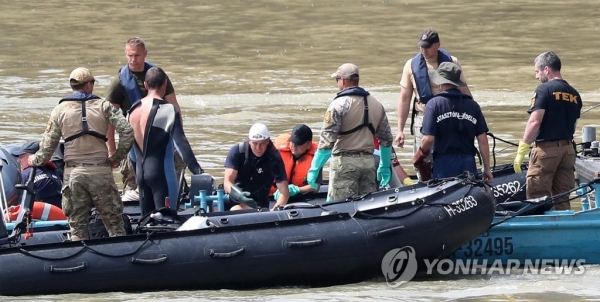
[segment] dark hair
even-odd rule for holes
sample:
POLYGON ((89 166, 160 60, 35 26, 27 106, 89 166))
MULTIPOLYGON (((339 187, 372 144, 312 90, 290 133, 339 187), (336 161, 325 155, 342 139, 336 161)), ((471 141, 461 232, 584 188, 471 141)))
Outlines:
POLYGON ((165 72, 160 68, 155 66, 156 67, 151 67, 147 72, 145 77, 145 81, 150 89, 158 89, 164 84, 167 79, 167 76, 165 72))
POLYGON ((546 67, 544 66, 548 66, 551 70, 556 71, 560 71, 561 69, 561 62, 559 58, 555 53, 551 51, 547 51, 539 55, 535 58, 534 63, 540 69, 546 67))

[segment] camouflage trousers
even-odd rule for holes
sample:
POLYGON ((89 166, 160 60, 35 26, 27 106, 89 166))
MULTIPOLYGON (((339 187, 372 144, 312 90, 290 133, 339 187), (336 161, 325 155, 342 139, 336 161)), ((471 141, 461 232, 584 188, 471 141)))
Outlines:
POLYGON ((358 196, 377 191, 378 187, 376 176, 376 170, 374 164, 374 155, 365 153, 353 153, 348 155, 334 156, 331 163, 330 182, 328 196, 332 200, 345 199, 349 197, 358 196))
POLYGON ((123 190, 123 191, 130 190, 135 190, 137 189, 137 185, 135 179, 135 167, 132 160, 131 160, 129 156, 125 156, 127 157, 121 161, 120 166, 120 172, 122 176, 123 190))
POLYGON ((123 213, 123 205, 110 167, 106 166, 94 166, 90 167, 69 167, 65 169, 63 186, 62 191, 62 206, 64 214, 68 217, 68 221, 71 233, 74 240, 81 239, 89 239, 89 232, 88 228, 91 208, 95 207, 101 215, 102 219, 107 231, 111 237, 118 236, 126 234, 122 215, 123 213))
MULTIPOLYGON (((120 172, 122 175, 123 191, 130 190, 137 190, 137 185, 135 177, 135 165, 128 155, 126 158, 121 161, 120 168, 120 172)), ((176 173, 177 177, 179 177, 182 171, 186 168, 186 164, 181 157, 178 152, 175 152, 175 158, 174 156, 176 173)))

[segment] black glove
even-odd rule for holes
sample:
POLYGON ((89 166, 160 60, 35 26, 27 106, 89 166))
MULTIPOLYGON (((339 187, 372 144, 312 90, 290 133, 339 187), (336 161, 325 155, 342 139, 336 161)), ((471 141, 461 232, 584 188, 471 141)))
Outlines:
POLYGON ((238 204, 242 203, 247 205, 253 208, 257 208, 257 203, 251 198, 250 197, 251 193, 246 191, 244 191, 236 185, 232 185, 231 188, 229 195, 229 199, 234 203, 238 204))

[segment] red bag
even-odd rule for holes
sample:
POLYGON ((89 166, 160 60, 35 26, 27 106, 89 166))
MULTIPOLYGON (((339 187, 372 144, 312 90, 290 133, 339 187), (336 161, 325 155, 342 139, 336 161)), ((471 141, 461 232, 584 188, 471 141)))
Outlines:
POLYGON ((417 170, 420 176, 420 181, 427 181, 431 179, 432 177, 431 161, 425 161, 429 154, 429 152, 425 152, 422 148, 419 148, 417 152, 415 154, 413 158, 413 164, 414 166, 417 170))

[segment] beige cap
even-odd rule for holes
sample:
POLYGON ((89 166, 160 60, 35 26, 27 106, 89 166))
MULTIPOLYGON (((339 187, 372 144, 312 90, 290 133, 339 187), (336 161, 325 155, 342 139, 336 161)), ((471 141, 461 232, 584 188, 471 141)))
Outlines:
POLYGON ((71 73, 69 79, 70 84, 72 85, 76 85, 83 84, 88 82, 95 81, 95 79, 89 70, 89 69, 82 67, 81 67, 74 69, 71 73))
POLYGON ((355 80, 359 78, 359 71, 357 66, 351 63, 345 63, 340 66, 335 73, 334 73, 330 76, 333 78, 339 77, 344 79, 355 80))

